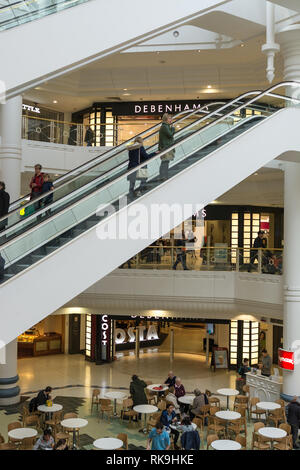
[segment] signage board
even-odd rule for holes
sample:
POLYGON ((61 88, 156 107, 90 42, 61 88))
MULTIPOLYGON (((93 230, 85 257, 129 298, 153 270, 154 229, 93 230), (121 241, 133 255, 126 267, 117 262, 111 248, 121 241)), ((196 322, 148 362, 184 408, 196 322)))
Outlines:
POLYGON ((294 352, 285 350, 281 348, 279 348, 278 351, 278 366, 285 370, 294 370, 294 352))

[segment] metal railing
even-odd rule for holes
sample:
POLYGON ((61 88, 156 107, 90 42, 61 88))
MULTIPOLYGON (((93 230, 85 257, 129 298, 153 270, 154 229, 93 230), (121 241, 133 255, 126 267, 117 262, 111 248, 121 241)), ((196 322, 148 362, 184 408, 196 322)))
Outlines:
POLYGON ((196 248, 189 244, 185 248, 174 246, 159 244, 157 245, 148 247, 120 266, 119 268, 173 270, 171 269, 198 271, 219 271, 246 272, 260 274, 265 274, 282 275, 283 271, 283 249, 271 248, 240 248, 224 247, 220 246, 196 248))

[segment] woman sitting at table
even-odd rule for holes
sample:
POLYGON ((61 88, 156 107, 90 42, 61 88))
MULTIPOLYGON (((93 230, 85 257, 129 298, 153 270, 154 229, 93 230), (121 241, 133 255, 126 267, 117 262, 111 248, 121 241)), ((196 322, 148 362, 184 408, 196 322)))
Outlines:
POLYGON ((193 401, 191 410, 190 411, 190 415, 192 419, 196 416, 200 415, 201 411, 201 407, 209 403, 206 394, 201 392, 199 389, 195 389, 194 392, 195 397, 193 401))
POLYGON ((185 395, 186 394, 185 389, 182 383, 181 384, 181 380, 178 376, 175 381, 174 390, 175 388, 175 395, 177 399, 185 395))
POLYGON ((191 418, 189 416, 185 416, 182 420, 180 426, 179 424, 178 428, 182 433, 187 432, 195 430, 194 429, 191 422, 191 418))
POLYGON ((171 433, 174 437, 174 449, 178 449, 177 443, 179 435, 179 431, 170 427, 170 425, 175 424, 177 420, 175 410, 173 405, 172 404, 168 404, 166 409, 162 412, 160 420, 163 425, 165 426, 165 430, 171 433))

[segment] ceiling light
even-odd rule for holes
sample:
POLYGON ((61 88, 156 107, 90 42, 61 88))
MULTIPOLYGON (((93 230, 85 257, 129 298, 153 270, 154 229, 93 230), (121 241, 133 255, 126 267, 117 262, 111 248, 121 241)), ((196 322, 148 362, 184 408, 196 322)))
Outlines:
POLYGON ((244 47, 246 45, 242 43, 241 45, 240 43, 240 47, 244 47))
POLYGON ((128 93, 123 93, 123 96, 130 96, 132 94, 128 93))
POLYGON ((53 100, 53 103, 56 104, 59 102, 57 100, 53 100))
POLYGON ((210 85, 208 85, 207 88, 210 89, 213 87, 210 85))
POLYGON ((161 52, 157 51, 156 53, 159 54, 161 52))
POLYGON ((173 32, 173 35, 176 39, 179 35, 179 32, 177 30, 173 32))
POLYGON ((123 88, 123 91, 127 91, 127 88, 123 88))
POLYGON ((200 51, 202 50, 198 50, 198 53, 202 52, 200 51))

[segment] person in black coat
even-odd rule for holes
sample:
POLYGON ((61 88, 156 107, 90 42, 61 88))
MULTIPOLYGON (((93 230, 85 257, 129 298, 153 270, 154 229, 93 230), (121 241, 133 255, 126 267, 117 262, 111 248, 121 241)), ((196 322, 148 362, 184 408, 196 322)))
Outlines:
MULTIPOLYGON (((129 155, 128 153, 129 158, 128 171, 136 167, 147 160, 150 156, 147 153, 143 145, 143 139, 140 137, 136 137, 134 141, 133 145, 129 146, 128 149, 129 155)), ((137 172, 133 172, 126 177, 129 182, 129 195, 131 198, 135 196, 140 196, 143 189, 145 185, 146 179, 141 180, 141 184, 137 191, 134 190, 135 184, 136 182, 137 172)), ((145 166, 142 168, 146 168, 145 166)))
POLYGON ((297 449, 300 448, 300 447, 297 443, 298 433, 300 422, 300 403, 298 402, 298 398, 296 395, 292 400, 287 407, 287 420, 288 424, 290 424, 292 432, 293 442, 293 447, 297 449))
MULTIPOLYGON (((9 194, 5 191, 5 184, 4 182, 0 182, 0 219, 3 217, 8 214, 10 198, 9 194)), ((0 222, 0 231, 4 230, 7 224, 7 219, 5 219, 0 222)))
POLYGON ((92 146, 93 142, 94 144, 95 135, 93 131, 90 126, 89 126, 86 131, 85 137, 85 141, 87 145, 88 146, 92 146))
POLYGON ((40 391, 37 396, 37 402, 36 400, 37 406, 44 405, 46 404, 47 400, 49 400, 51 397, 50 392, 51 394, 52 388, 49 386, 48 385, 45 389, 40 391))
POLYGON ((250 272, 255 260, 258 259, 258 249, 261 248, 265 249, 267 246, 267 240, 265 236, 265 232, 262 230, 258 230, 258 235, 255 239, 253 244, 253 248, 250 252, 250 264, 248 268, 248 272, 250 272))

